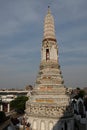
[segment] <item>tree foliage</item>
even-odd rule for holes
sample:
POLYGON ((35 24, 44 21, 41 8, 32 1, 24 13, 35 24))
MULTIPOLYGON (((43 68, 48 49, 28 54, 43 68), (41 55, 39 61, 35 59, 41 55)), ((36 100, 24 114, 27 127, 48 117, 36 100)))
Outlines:
POLYGON ((77 98, 82 98, 83 99, 85 95, 85 91, 81 89, 80 88, 77 94, 77 95, 74 96, 74 98, 79 99, 77 98))
POLYGON ((85 95, 85 91, 84 90, 80 90, 78 94, 78 97, 83 98, 85 95))
POLYGON ((28 97, 24 96, 18 96, 15 100, 11 101, 11 103, 10 104, 12 109, 14 109, 19 113, 23 113, 25 109, 25 105, 27 100, 28 100, 28 97))

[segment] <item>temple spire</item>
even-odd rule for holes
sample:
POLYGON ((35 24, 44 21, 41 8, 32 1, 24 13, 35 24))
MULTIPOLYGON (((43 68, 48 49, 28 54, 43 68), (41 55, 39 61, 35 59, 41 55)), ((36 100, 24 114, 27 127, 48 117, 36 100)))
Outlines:
POLYGON ((36 81, 35 86, 32 91, 28 93, 29 97, 28 101, 26 103, 26 108, 25 113, 26 111, 25 118, 27 123, 28 121, 31 125, 32 130, 67 130, 74 130, 73 123, 74 125, 74 120, 73 111, 71 107, 70 105, 69 107, 69 101, 70 99, 68 95, 66 95, 66 88, 65 88, 63 79, 58 59, 58 49, 57 42, 55 37, 54 20, 49 7, 48 6, 48 10, 44 23, 44 38, 42 42, 41 53, 41 60, 38 74, 36 78, 36 81))
POLYGON ((46 17, 45 15, 44 24, 44 33, 43 40, 48 39, 50 38, 55 40, 56 39, 55 34, 54 21, 54 19, 51 13, 50 6, 48 6, 48 11, 46 17))

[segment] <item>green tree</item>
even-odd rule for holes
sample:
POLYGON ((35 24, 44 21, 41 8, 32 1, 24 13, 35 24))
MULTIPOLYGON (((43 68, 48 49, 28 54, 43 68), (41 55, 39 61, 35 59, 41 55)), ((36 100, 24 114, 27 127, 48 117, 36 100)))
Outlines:
POLYGON ((78 94, 78 97, 83 98, 85 95, 85 91, 84 90, 80 90, 78 94))
POLYGON ((75 99, 82 98, 83 99, 85 95, 85 91, 81 89, 80 89, 78 93, 76 93, 78 94, 74 96, 75 99))
POLYGON ((28 97, 24 96, 18 96, 15 100, 11 101, 10 106, 11 104, 11 108, 16 110, 16 112, 20 113, 24 113, 26 101, 28 100, 28 97))

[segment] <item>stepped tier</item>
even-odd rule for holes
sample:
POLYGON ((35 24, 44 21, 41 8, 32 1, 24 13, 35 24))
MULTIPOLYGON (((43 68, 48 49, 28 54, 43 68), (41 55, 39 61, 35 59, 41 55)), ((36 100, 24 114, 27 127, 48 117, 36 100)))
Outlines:
POLYGON ((41 117, 46 117, 51 118, 49 117, 54 118, 58 118, 63 117, 61 118, 69 117, 73 115, 73 111, 70 105, 69 104, 69 97, 66 95, 61 95, 63 94, 59 95, 47 95, 49 94, 45 95, 45 98, 44 95, 34 95, 32 98, 31 96, 29 101, 27 101, 26 106, 28 109, 26 109, 26 113, 30 116, 41 117))
POLYGON ((66 94, 66 88, 62 86, 60 87, 59 87, 55 85, 56 86, 52 85, 54 86, 48 85, 50 86, 44 85, 46 86, 37 86, 37 88, 32 91, 32 94, 35 95, 42 95, 40 94, 44 95, 48 94, 49 95, 56 95, 59 94, 57 95, 66 94))

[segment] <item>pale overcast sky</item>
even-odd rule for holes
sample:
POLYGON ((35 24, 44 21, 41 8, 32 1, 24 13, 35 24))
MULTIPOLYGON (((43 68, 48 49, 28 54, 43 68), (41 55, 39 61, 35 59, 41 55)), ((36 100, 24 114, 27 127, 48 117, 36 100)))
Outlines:
POLYGON ((24 88, 24 86, 29 84, 34 85, 39 69, 41 54, 41 47, 43 36, 43 24, 44 18, 47 12, 47 9, 50 2, 51 10, 51 11, 54 17, 55 22, 56 38, 58 42, 59 52, 59 62, 61 67, 62 73, 65 83, 66 87, 87 87, 87 0, 0 0, 0 88, 24 88))

